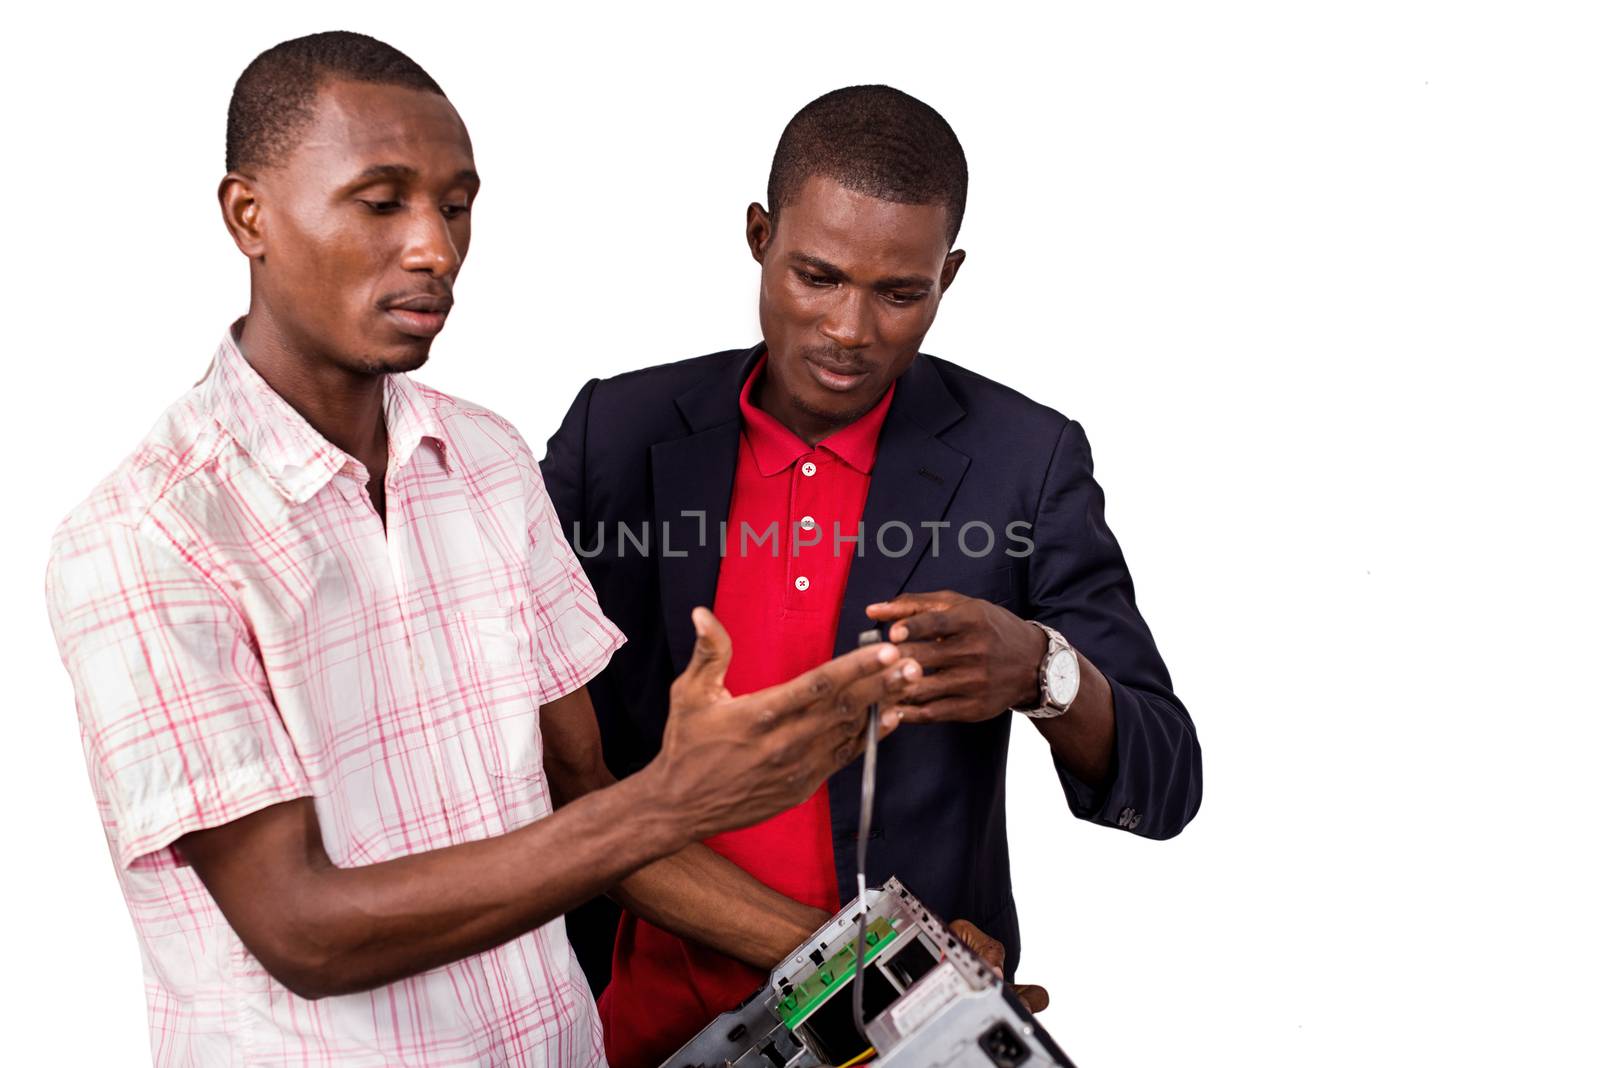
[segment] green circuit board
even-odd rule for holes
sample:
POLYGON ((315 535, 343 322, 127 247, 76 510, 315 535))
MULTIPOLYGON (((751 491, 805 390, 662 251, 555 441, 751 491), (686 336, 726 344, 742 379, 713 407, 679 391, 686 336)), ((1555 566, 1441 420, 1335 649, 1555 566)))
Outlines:
MULTIPOLYGON (((856 973, 854 929, 845 947, 834 954, 778 1002, 777 1011, 785 1026, 793 1030, 837 990, 848 983, 856 973)), ((897 933, 887 918, 877 918, 868 924, 865 941, 865 960, 870 961, 895 939, 897 933)))

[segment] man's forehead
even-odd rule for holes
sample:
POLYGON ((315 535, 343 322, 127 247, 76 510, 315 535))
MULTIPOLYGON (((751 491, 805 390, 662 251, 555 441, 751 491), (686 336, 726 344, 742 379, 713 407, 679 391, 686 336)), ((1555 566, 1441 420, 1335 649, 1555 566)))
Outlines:
POLYGON ((815 176, 808 179, 794 200, 779 211, 777 224, 791 250, 817 256, 843 267, 846 260, 867 261, 885 266, 913 263, 924 268, 941 261, 948 250, 946 244, 948 208, 941 204, 905 204, 877 198, 846 187, 831 178, 815 176))
POLYGON ((296 152, 315 157, 333 157, 366 163, 385 157, 385 162, 406 162, 394 154, 405 151, 451 152, 470 162, 471 144, 464 124, 448 100, 437 93, 395 86, 342 81, 329 82, 318 90, 312 118, 297 141, 296 152))

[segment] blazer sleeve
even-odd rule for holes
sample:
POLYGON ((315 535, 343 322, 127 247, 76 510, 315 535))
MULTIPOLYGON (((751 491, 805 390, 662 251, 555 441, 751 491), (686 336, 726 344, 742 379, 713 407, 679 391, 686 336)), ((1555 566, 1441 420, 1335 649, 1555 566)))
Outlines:
MULTIPOLYGON (((588 506, 587 481, 589 414, 598 379, 591 379, 579 392, 557 431, 549 440, 539 468, 563 534, 576 545, 596 543, 582 531, 591 520, 588 506)), ((620 912, 618 906, 603 894, 568 911, 565 917, 566 934, 594 994, 597 998, 610 981, 610 967, 620 912)), ((619 726, 607 681, 608 672, 603 672, 588 684, 608 764, 616 774, 622 761, 617 758, 619 726)), ((580 563, 588 573, 588 564, 579 550, 580 563)))
POLYGON ((599 379, 590 379, 579 392, 557 431, 548 441, 546 455, 539 465, 549 497, 555 508, 562 531, 570 536, 585 522, 585 470, 589 407, 599 379))
MULTIPOLYGON (((604 480, 606 473, 589 449, 591 434, 606 428, 591 426, 590 415, 599 379, 590 379, 579 392, 558 429, 548 442, 545 456, 538 466, 562 533, 571 545, 605 615, 617 626, 626 629, 627 624, 618 616, 626 607, 619 605, 604 574, 604 553, 597 548, 607 543, 601 526, 609 520, 588 490, 591 479, 604 480)), ((655 752, 643 742, 629 716, 626 701, 628 687, 619 684, 618 673, 628 668, 608 668, 590 681, 588 687, 600 732, 604 759, 615 776, 622 778, 645 765, 655 752)), ((625 663, 631 655, 641 655, 640 648, 619 648, 612 664, 625 663)))
POLYGON ((1096 791, 1055 763, 1071 811, 1078 817, 1159 840, 1177 835, 1198 811, 1202 789, 1201 753, 1191 717, 1173 691, 1170 677, 1150 631, 1136 607, 1133 582, 1116 539, 1106 523, 1104 495, 1095 478, 1088 439, 1079 423, 1068 419, 1060 433, 1044 480, 1032 535, 1034 545, 1028 575, 1032 617, 1056 629, 1102 671, 1111 686, 1116 730, 1114 765, 1108 783, 1096 791))

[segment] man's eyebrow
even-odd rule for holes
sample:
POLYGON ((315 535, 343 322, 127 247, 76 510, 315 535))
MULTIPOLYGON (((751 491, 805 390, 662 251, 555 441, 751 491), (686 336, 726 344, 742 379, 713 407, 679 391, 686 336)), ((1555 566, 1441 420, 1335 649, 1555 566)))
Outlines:
POLYGON ((790 254, 791 260, 811 268, 818 273, 842 280, 848 280, 848 276, 843 270, 823 259, 806 253, 796 252, 790 254))
POLYGON ((881 279, 874 282, 874 288, 879 290, 900 289, 914 290, 919 289, 928 290, 933 288, 934 284, 932 279, 919 275, 905 275, 881 279))
MULTIPOLYGON (((420 172, 415 168, 405 164, 382 163, 369 166, 352 179, 352 182, 363 182, 378 179, 385 179, 401 181, 414 181, 420 177, 420 172)), ((455 174, 454 179, 457 183, 480 184, 480 178, 476 171, 470 168, 463 168, 455 174)))
POLYGON ((366 168, 357 175, 352 180, 357 182, 375 179, 412 180, 416 179, 420 173, 414 168, 406 165, 389 163, 391 164, 374 164, 366 168))
MULTIPOLYGON (((920 275, 903 275, 876 280, 872 284, 873 288, 880 291, 896 289, 919 290, 931 290, 934 286, 934 280, 920 275)), ((848 274, 841 269, 825 260, 810 254, 799 252, 790 253, 791 260, 804 265, 819 273, 838 280, 850 281, 848 274)))

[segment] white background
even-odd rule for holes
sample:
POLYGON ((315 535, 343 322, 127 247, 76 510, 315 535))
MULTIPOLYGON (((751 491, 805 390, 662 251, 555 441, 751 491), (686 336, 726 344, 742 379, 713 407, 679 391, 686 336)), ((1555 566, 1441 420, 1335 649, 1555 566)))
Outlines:
POLYGON ((1595 365, 1600 274, 1600 38, 1580 5, 1260 4, 694 6, 503 12, 462 4, 271 4, 34 13, 5 29, 4 320, 6 411, 4 850, 3 1046, 9 1063, 141 1064, 149 1057, 136 946, 90 798, 69 688, 46 623, 41 580, 50 531, 204 369, 223 328, 247 305, 246 265, 225 236, 214 200, 232 81, 255 53, 284 38, 335 27, 374 33, 410 53, 446 88, 470 127, 484 183, 457 308, 419 379, 499 409, 541 447, 584 379, 755 341, 755 271, 740 234, 784 121, 807 100, 838 85, 885 80, 937 106, 963 138, 972 171, 963 271, 924 347, 1026 391, 1084 423, 1143 608, 1199 729, 1207 775, 1203 811, 1181 838, 1159 844, 1070 819, 1034 732, 1018 729, 1009 797, 1028 979, 1055 996, 1044 1022, 1084 1068, 1181 1064, 1596 1064, 1595 689, 1595 365))

